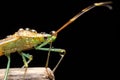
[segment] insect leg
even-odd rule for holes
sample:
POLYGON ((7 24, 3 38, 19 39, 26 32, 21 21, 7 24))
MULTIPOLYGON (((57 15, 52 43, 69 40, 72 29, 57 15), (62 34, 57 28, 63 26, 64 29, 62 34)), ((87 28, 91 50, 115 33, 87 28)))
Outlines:
POLYGON ((7 80, 8 75, 10 66, 11 59, 10 58, 10 54, 8 54, 6 55, 8 60, 7 67, 4 78, 4 80, 7 80))
POLYGON ((21 68, 24 68, 25 66, 25 71, 23 79, 25 79, 26 74, 28 66, 28 64, 32 59, 32 55, 26 54, 22 52, 20 54, 22 57, 24 64, 25 65, 21 68), (27 61, 26 58, 30 59, 27 61))
POLYGON ((63 49, 51 48, 40 48, 38 49, 37 47, 37 50, 49 51, 61 53, 60 54, 61 57, 55 67, 53 69, 53 74, 61 62, 63 58, 66 53, 67 52, 63 49))
MULTIPOLYGON (((29 59, 26 63, 28 64, 32 61, 33 57, 32 55, 24 53, 22 53, 23 56, 29 59)), ((23 69, 25 67, 25 63, 22 67, 23 69)))

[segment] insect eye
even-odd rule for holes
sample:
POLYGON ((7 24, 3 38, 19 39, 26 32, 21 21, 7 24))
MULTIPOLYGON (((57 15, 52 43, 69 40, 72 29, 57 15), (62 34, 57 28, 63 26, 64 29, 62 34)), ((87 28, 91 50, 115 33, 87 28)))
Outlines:
POLYGON ((54 35, 55 33, 55 31, 52 31, 49 33, 54 35))

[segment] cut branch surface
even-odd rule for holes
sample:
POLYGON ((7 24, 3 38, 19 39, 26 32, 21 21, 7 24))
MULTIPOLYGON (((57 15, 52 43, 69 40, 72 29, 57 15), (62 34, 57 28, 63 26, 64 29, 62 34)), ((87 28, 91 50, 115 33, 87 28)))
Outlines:
MULTIPOLYGON (((8 76, 8 80, 56 80, 55 79, 54 75, 51 69, 49 68, 46 69, 45 67, 31 67, 33 68, 28 68, 25 76, 25 79, 24 78, 25 68, 10 68, 8 76)), ((0 69, 0 80, 3 80, 4 79, 5 71, 7 69, 0 69)))

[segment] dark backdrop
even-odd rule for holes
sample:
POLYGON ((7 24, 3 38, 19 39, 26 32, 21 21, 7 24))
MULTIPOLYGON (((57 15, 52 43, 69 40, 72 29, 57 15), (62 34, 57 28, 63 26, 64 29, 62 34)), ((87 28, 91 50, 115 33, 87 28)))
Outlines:
MULTIPOLYGON (((107 74, 111 74, 111 63, 113 63, 113 59, 111 57, 116 37, 116 27, 117 23, 113 23, 117 21, 116 20, 115 16, 117 16, 115 10, 117 10, 115 1, 112 5, 114 10, 110 10, 105 7, 97 7, 86 13, 58 34, 58 36, 56 40, 52 45, 56 48, 61 48, 66 49, 67 53, 55 73, 56 80, 61 79, 59 80, 64 80, 68 78, 74 78, 74 80, 78 78, 80 79, 84 78, 93 79, 97 79, 105 77, 112 77, 107 74)), ((49 1, 43 0, 45 1, 35 2, 30 1, 26 2, 15 2, 13 3, 9 2, 5 2, 3 6, 0 7, 0 38, 2 39, 6 37, 8 35, 12 34, 18 30, 20 28, 26 28, 26 27, 37 30, 39 32, 44 32, 49 33, 53 30, 57 30, 58 29, 68 20, 81 10, 86 7, 94 3, 95 2, 106 1, 104 0, 69 0, 63 1, 59 0, 55 1, 49 1)), ((31 67, 45 66, 45 63, 47 52, 41 51, 37 51, 33 49, 34 50, 26 51, 24 52, 28 52, 33 55, 33 61, 28 65, 31 67)), ((11 63, 11 67, 21 67, 23 64, 21 57, 16 53, 11 55, 12 62, 11 63)), ((51 54, 49 66, 52 69, 57 62, 60 56, 56 53, 51 53, 51 54)), ((0 56, 0 68, 6 68, 7 60, 8 59, 4 56, 0 56)))

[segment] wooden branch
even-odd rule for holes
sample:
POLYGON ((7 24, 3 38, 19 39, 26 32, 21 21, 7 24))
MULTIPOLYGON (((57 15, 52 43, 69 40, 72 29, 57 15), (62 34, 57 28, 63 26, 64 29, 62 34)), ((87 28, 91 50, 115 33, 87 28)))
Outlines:
MULTIPOLYGON (((31 67, 30 69, 30 66, 27 70, 25 78, 25 80, 55 80, 54 74, 53 73, 51 69, 49 68, 47 68, 47 71, 45 67, 31 67)), ((24 78, 24 76, 25 68, 10 68, 8 76, 8 80, 23 80, 24 78)), ((3 80, 4 79, 5 71, 7 69, 0 69, 0 80, 3 80)))

